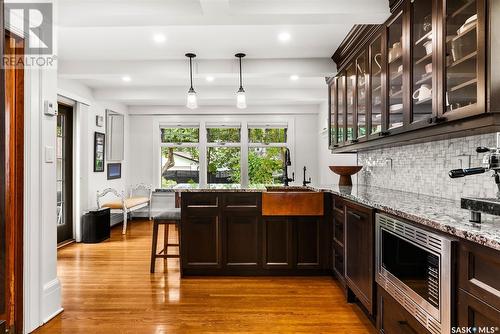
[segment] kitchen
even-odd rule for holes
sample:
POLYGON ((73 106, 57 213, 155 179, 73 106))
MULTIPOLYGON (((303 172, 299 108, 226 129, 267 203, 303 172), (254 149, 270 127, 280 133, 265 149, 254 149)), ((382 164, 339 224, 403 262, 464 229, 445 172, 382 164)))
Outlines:
MULTIPOLYGON (((12 85, 13 74, 24 73, 25 126, 15 125, 24 136, 24 184, 7 177, 1 191, 9 208, 14 188, 24 197, 23 225, 10 224, 10 208, 0 221, 0 246, 15 241, 11 248, 0 247, 0 285, 5 287, 0 309, 0 332, 29 333, 299 332, 400 333, 497 333, 500 327, 500 96, 500 4, 495 0, 382 0, 263 2, 189 0, 185 1, 126 0, 119 9, 110 1, 47 1, 54 6, 57 68, 5 69, 0 81, 7 93, 1 107, 10 112, 2 124, 17 114, 11 106, 22 85, 12 85)), ((26 38, 9 18, 6 22, 6 36, 20 43, 26 38)), ((9 145, 2 157, 12 158, 9 145)), ((7 142, 8 137, 2 130, 0 140, 7 142)))

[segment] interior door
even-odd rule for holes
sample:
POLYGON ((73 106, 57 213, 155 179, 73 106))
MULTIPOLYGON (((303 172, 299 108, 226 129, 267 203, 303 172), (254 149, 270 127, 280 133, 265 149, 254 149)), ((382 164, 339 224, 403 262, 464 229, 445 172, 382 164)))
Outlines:
MULTIPOLYGON (((4 170, 0 175, 1 188, 0 209, 0 281, 2 293, 0 299, 0 322, 5 321, 0 325, 13 332, 22 332, 22 301, 23 247, 22 243, 23 237, 23 218, 24 140, 24 69, 21 62, 16 61, 17 67, 7 67, 2 72, 2 77, 0 129, 0 167, 4 170)), ((23 57, 24 51, 24 40, 9 33, 2 32, 2 37, 4 52, 11 57, 23 57)), ((1 27, 4 23, 0 22, 1 27)))
POLYGON ((57 159, 57 240, 58 244, 68 241, 73 239, 72 198, 72 149, 73 107, 62 104, 58 104, 57 129, 57 141, 56 145, 57 159))

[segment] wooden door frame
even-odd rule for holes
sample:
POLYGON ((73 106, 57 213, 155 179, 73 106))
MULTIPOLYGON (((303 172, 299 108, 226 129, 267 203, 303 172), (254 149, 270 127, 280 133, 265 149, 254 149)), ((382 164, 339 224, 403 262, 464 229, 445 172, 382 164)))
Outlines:
MULTIPOLYGON (((6 230, 5 217, 5 174, 0 172, 0 289, 4 291, 6 290, 5 278, 6 268, 6 250, 5 246, 6 242, 5 234, 6 230)), ((3 111, 5 110, 5 97, 3 93, 0 96, 0 122, 0 166, 5 166, 5 115, 3 111)), ((4 35, 5 37, 4 28, 4 0, 0 0, 0 37, 0 55, 3 56, 4 52, 4 35)), ((0 65, 0 82, 1 92, 5 91, 4 70, 0 65)), ((5 297, 0 298, 0 314, 5 313, 5 297)))
MULTIPOLYGON (((13 69, 3 70, 2 75, 4 91, 2 98, 3 107, 0 113, 2 117, 1 131, 2 135, 2 165, 5 170, 1 177, 4 191, 2 195, 1 204, 3 206, 5 238, 6 251, 5 255, 5 293, 6 299, 4 311, 1 316, 6 320, 5 327, 11 331, 21 333, 23 329, 23 245, 24 217, 24 67, 13 69)), ((24 39, 15 34, 4 30, 1 39, 13 38, 16 42, 14 55, 22 57, 24 53, 24 39)), ((4 44, 4 52, 8 46, 4 44)))

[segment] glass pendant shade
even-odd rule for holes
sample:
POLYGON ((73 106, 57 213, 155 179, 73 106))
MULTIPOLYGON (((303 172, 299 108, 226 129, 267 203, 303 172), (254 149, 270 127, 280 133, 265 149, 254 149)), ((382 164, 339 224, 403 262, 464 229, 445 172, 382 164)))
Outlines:
POLYGON ((237 108, 240 109, 244 109, 247 107, 245 91, 241 88, 240 89, 236 94, 237 98, 237 108))
POLYGON ((195 109, 198 107, 197 98, 196 92, 192 88, 188 91, 187 98, 187 105, 186 103, 187 108, 191 109, 195 109))
POLYGON ((247 107, 246 98, 245 92, 243 88, 242 77, 242 58, 246 56, 244 53, 238 53, 234 56, 239 59, 239 77, 240 85, 239 89, 237 93, 237 103, 236 105, 238 109, 244 109, 247 107))
POLYGON ((192 59, 196 57, 197 56, 193 53, 186 53, 185 56, 189 58, 190 82, 190 88, 188 91, 187 98, 186 107, 190 109, 195 109, 198 107, 197 98, 196 92, 193 87, 193 82, 192 63, 192 59))

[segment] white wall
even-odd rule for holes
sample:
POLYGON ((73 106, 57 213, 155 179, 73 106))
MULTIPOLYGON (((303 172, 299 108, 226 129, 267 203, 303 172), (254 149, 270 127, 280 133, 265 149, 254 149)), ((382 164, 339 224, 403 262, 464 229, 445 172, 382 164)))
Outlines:
MULTIPOLYGON (((143 182, 159 188, 160 163, 159 132, 159 123, 202 122, 234 121, 273 122, 288 122, 292 136, 291 149, 293 166, 288 172, 295 172, 296 180, 295 184, 301 184, 303 176, 302 167, 307 166, 308 174, 314 182, 318 180, 317 163, 318 158, 315 146, 317 141, 318 132, 317 127, 317 114, 313 113, 300 115, 288 114, 273 115, 270 108, 270 113, 266 115, 242 115, 241 110, 233 110, 233 114, 213 115, 202 114, 198 115, 174 115, 148 114, 147 110, 143 110, 141 114, 130 114, 130 136, 129 155, 130 159, 129 172, 129 181, 133 184, 143 182)), ((168 108, 165 108, 165 113, 169 112, 168 108)), ((203 112, 202 108, 197 112, 203 112)))
MULTIPOLYGON (((327 101, 319 105, 318 124, 318 128, 321 132, 321 134, 317 136, 318 158, 318 162, 319 184, 325 185, 338 184, 339 176, 330 171, 328 166, 335 165, 357 165, 357 154, 332 154, 328 147, 328 116, 329 110, 327 101)), ((353 177, 353 182, 357 182, 357 177, 353 177)))
MULTIPOLYGON (((75 194, 79 197, 73 199, 80 204, 80 217, 83 212, 91 208, 96 208, 96 195, 97 191, 110 187, 122 191, 127 190, 128 157, 126 148, 124 159, 122 162, 122 178, 114 180, 107 180, 107 159, 105 166, 105 171, 96 173, 93 169, 94 145, 94 132, 106 133, 106 126, 98 127, 96 124, 96 116, 102 116, 105 120, 106 109, 110 109, 114 111, 125 115, 125 147, 127 147, 129 138, 129 120, 127 112, 127 107, 121 104, 108 101, 96 101, 92 93, 92 90, 76 81, 58 78, 58 94, 65 97, 79 102, 76 110, 77 116, 73 119, 77 120, 76 143, 75 151, 79 153, 75 155, 76 166, 80 166, 78 170, 80 183, 78 189, 80 190, 75 194)), ((80 231, 79 224, 76 224, 76 240, 80 241, 80 231)))

